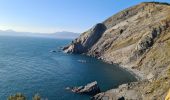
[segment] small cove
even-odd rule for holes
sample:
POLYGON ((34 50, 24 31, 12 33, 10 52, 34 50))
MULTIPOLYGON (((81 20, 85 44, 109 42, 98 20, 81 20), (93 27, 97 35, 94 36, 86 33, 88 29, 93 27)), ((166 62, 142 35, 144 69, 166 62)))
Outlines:
POLYGON ((88 83, 93 81, 97 81, 102 91, 105 91, 112 88, 124 83, 131 82, 136 80, 134 76, 125 70, 115 65, 108 64, 94 58, 86 56, 81 55, 65 54, 62 52, 49 52, 51 51, 68 44, 71 40, 52 39, 48 38, 44 38, 22 37, 0 37, 0 95, 0 99, 6 100, 7 96, 20 92, 24 93, 30 100, 33 94, 39 93, 42 97, 47 98, 50 100, 88 100, 89 96, 85 95, 81 95, 75 94, 65 90, 65 87, 70 86, 77 86, 84 85, 88 83), (85 63, 80 62, 80 60, 85 61, 85 63))

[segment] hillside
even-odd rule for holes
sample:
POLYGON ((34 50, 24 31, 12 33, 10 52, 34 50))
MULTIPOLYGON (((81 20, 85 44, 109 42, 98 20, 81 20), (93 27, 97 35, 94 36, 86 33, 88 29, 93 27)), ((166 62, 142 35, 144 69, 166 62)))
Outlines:
POLYGON ((116 100, 119 98, 136 100, 164 100, 170 87, 170 5, 166 3, 150 2, 145 2, 138 5, 131 7, 120 12, 112 16, 103 22, 95 25, 94 27, 85 32, 81 34, 79 38, 76 39, 70 44, 64 48, 64 52, 69 53, 73 53, 86 54, 97 58, 109 63, 115 63, 120 65, 121 67, 126 69, 136 75, 139 81, 137 82, 126 84, 120 86, 116 89, 112 89, 103 93, 98 94, 93 98, 96 100, 100 100, 103 96, 108 96, 114 100, 116 100))

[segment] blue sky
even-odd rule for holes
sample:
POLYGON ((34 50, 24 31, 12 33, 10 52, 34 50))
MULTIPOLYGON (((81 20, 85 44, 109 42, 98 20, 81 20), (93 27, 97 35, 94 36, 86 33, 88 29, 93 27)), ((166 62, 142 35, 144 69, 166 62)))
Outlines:
MULTIPOLYGON (((17 31, 37 32, 46 33, 50 33, 58 31, 67 31, 78 32, 80 33, 85 31, 91 27, 95 24, 103 21, 107 18, 120 11, 124 9, 144 1, 152 1, 150 0, 0 0, 0 30, 6 30, 11 29, 17 31)), ((169 2, 170 4, 170 0, 155 0, 157 1, 164 2, 169 2)))

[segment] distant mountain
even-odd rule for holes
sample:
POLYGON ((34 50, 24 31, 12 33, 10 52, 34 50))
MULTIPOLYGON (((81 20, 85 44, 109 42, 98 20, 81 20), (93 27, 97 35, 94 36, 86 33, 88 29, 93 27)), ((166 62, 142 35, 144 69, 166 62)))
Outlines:
POLYGON ((0 30, 0 35, 3 36, 22 36, 37 37, 42 37, 51 38, 55 38, 70 39, 74 39, 80 35, 77 33, 64 31, 60 32, 50 33, 51 34, 47 33, 39 33, 25 32, 17 32, 12 30, 8 30, 4 31, 0 30))
POLYGON ((51 36, 61 38, 70 38, 75 39, 73 38, 79 37, 80 34, 71 32, 64 31, 62 32, 58 32, 48 35, 51 36))

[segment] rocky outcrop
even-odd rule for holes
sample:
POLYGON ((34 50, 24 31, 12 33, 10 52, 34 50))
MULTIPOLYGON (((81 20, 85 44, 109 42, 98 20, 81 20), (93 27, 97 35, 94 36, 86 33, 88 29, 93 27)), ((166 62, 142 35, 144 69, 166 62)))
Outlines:
POLYGON ((90 95, 94 95, 98 93, 100 93, 100 89, 96 81, 93 82, 88 84, 84 86, 74 87, 72 88, 68 87, 65 89, 70 90, 75 93, 85 94, 90 95))
POLYGON ((68 46, 62 49, 67 53, 84 53, 86 52, 99 40, 106 29, 106 26, 104 24, 100 23, 98 23, 98 24, 93 27, 93 28, 86 32, 82 34, 84 35, 79 36, 82 38, 78 38, 74 41, 68 46))
POLYGON ((121 98, 128 99, 155 100, 155 99, 162 100, 164 99, 170 86, 170 60, 169 62, 170 56, 170 6, 168 3, 150 2, 145 2, 138 5, 131 7, 120 12, 112 16, 100 24, 91 29, 84 33, 78 38, 65 48, 64 47, 64 51, 70 53, 77 53, 84 54, 95 57, 109 63, 115 63, 119 64, 122 68, 126 69, 139 77, 140 81, 136 83, 132 84, 128 84, 126 88, 118 88, 111 91, 107 91, 99 94, 95 96, 97 98, 104 97, 108 95, 112 97, 117 97, 117 99, 121 98))
POLYGON ((106 100, 142 100, 142 95, 139 94, 141 93, 137 90, 132 89, 133 87, 134 86, 138 84, 135 82, 133 83, 120 85, 117 89, 112 89, 106 92, 102 93, 100 93, 96 95, 91 99, 94 100, 104 100, 104 98, 109 98, 106 100))

